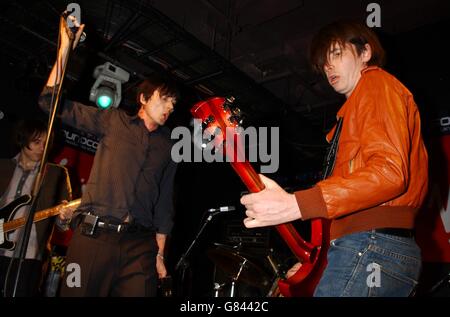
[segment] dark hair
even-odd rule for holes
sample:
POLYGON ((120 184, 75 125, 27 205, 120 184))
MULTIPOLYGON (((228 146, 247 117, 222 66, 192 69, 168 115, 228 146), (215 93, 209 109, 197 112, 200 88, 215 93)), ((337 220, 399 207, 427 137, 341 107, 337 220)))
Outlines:
POLYGON ((380 67, 384 65, 385 53, 376 34, 369 28, 363 24, 353 21, 336 21, 322 28, 312 40, 310 51, 310 57, 313 68, 318 72, 323 73, 323 68, 327 63, 329 50, 333 44, 337 44, 342 47, 346 47, 349 43, 354 45, 359 56, 365 49, 365 44, 369 44, 372 51, 372 58, 366 63, 370 66, 374 65, 380 67))
POLYGON ((145 79, 141 84, 138 85, 136 93, 136 100, 138 105, 141 107, 140 96, 143 93, 145 101, 152 96, 155 90, 159 90, 161 96, 173 97, 178 100, 179 96, 179 92, 177 88, 176 84, 173 79, 167 77, 161 76, 154 74, 145 79))
POLYGON ((18 122, 15 128, 14 135, 14 140, 16 145, 22 149, 28 146, 32 141, 36 139, 42 134, 47 132, 47 125, 42 121, 38 119, 25 119, 18 122))

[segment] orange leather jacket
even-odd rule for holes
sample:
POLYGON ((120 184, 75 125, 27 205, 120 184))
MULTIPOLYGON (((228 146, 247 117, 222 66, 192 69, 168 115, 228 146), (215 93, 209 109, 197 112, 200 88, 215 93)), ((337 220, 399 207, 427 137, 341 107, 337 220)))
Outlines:
MULTIPOLYGON (((338 117, 343 117, 343 125, 339 141, 335 167, 331 176, 310 189, 301 191, 295 193, 303 219, 322 217, 331 219, 331 239, 351 233, 386 227, 395 228, 413 228, 415 216, 426 195, 428 178, 428 157, 422 138, 419 112, 412 95, 395 77, 378 67, 369 67, 362 71, 362 76, 354 90, 338 113, 338 117)), ((335 128, 326 137, 330 140, 335 128)))

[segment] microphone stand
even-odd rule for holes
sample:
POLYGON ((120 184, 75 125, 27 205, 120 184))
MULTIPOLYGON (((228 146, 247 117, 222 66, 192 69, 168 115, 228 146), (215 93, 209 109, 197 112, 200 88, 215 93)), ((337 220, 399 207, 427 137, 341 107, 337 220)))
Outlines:
POLYGON ((181 268, 181 286, 182 288, 184 284, 186 271, 189 266, 187 259, 191 252, 198 239, 206 227, 206 226, 218 212, 212 212, 214 213, 210 213, 202 225, 199 231, 187 249, 180 258, 175 267, 175 271, 177 271, 181 268))
MULTIPOLYGON (((15 279, 14 287, 12 297, 15 297, 23 262, 24 262, 28 245, 34 217, 36 210, 38 198, 41 191, 42 183, 49 150, 49 143, 57 111, 57 107, 59 104, 62 88, 62 86, 65 75, 68 62, 73 45, 75 35, 70 32, 69 40, 70 40, 69 48, 62 70, 60 81, 57 91, 56 98, 52 99, 53 103, 50 109, 49 125, 47 131, 47 135, 43 154, 32 192, 32 199, 29 211, 23 231, 23 233, 20 242, 20 250, 17 258, 19 261, 15 279)), ((64 18, 60 16, 60 23, 65 23, 64 18)), ((5 286, 5 297, 6 295, 7 287, 5 286)), ((59 56, 57 58, 57 63, 58 65, 59 56)), ((59 44, 56 49, 59 50, 59 44)), ((5 284, 9 281, 5 280, 5 284)), ((14 256, 12 260, 14 260, 14 256)))

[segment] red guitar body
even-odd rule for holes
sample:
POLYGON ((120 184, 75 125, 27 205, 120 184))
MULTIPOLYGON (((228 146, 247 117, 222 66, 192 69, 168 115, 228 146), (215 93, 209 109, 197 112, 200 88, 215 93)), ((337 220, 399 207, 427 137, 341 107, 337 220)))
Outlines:
MULTIPOLYGON (((327 250, 329 243, 329 221, 324 219, 315 219, 311 221, 311 237, 309 241, 304 240, 291 223, 277 225, 276 228, 279 233, 290 249, 302 264, 299 270, 292 276, 288 279, 280 280, 278 285, 283 296, 312 296, 318 282, 327 263, 326 258, 327 250)), ((238 110, 232 108, 232 100, 227 99, 220 97, 215 97, 195 104, 191 109, 191 113, 195 119, 200 119, 207 127, 207 131, 214 132, 216 145, 220 146, 230 160, 233 168, 251 193, 258 192, 264 189, 264 185, 256 172, 248 161, 238 160, 239 155, 243 150, 239 141, 238 124, 237 120, 238 110), (231 130, 236 131, 233 133, 227 133, 231 130), (229 139, 231 135, 234 139, 229 139)))

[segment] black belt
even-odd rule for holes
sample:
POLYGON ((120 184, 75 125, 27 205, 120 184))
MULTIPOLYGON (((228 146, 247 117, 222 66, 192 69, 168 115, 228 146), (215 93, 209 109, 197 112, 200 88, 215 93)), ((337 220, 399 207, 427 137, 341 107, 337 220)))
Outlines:
POLYGON ((98 221, 97 226, 99 228, 104 229, 109 231, 113 231, 119 233, 126 232, 126 231, 128 227, 128 223, 113 224, 101 221, 98 221))
POLYGON ((414 237, 414 231, 413 229, 399 228, 379 228, 374 230, 377 233, 387 234, 397 236, 403 237, 407 237, 409 238, 414 237))
POLYGON ((98 217, 94 215, 90 214, 84 214, 81 223, 82 228, 82 232, 88 235, 92 235, 96 229, 102 229, 106 231, 118 233, 134 233, 138 232, 147 233, 153 233, 156 231, 152 228, 149 228, 134 222, 133 223, 112 221, 108 218, 98 217))

